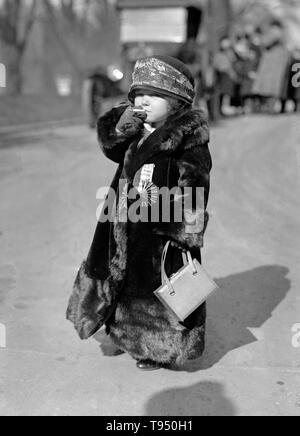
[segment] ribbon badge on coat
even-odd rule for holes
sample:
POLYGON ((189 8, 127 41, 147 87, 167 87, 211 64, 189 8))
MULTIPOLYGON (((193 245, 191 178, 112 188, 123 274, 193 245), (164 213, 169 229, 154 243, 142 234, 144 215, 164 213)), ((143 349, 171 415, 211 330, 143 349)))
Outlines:
POLYGON ((159 188, 152 182, 155 166, 155 164, 145 164, 142 168, 140 176, 140 181, 137 189, 141 197, 141 207, 147 207, 157 203, 158 199, 158 194, 159 188))

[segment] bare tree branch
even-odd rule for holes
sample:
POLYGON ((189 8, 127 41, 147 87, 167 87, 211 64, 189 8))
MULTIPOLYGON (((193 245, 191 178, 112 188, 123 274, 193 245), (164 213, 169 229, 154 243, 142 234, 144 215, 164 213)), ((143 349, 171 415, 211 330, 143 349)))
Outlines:
POLYGON ((10 45, 14 45, 16 42, 16 28, 14 25, 14 21, 12 18, 13 15, 12 6, 14 6, 14 3, 7 1, 9 0, 4 0, 2 7, 2 10, 0 10, 0 36, 3 41, 10 45))
POLYGON ((72 24, 74 24, 75 23, 77 18, 76 15, 74 8, 74 0, 61 0, 61 9, 63 13, 63 16, 72 24))
POLYGON ((25 23, 23 35, 20 35, 22 6, 21 0, 5 0, 2 7, 2 12, 0 9, 0 38, 6 43, 15 47, 22 54, 25 50, 29 35, 32 29, 34 23, 37 0, 33 0, 31 5, 29 9, 28 18, 27 22, 25 23))
POLYGON ((36 14, 37 0, 33 0, 32 3, 31 7, 29 11, 27 23, 26 23, 23 36, 18 42, 19 47, 21 51, 24 51, 26 47, 27 42, 35 20, 36 16, 36 14))
POLYGON ((46 8, 53 32, 64 52, 77 75, 81 78, 82 76, 82 70, 75 56, 72 52, 67 43, 65 39, 62 35, 59 28, 58 28, 56 19, 55 14, 55 12, 51 3, 49 0, 44 0, 44 3, 46 8))

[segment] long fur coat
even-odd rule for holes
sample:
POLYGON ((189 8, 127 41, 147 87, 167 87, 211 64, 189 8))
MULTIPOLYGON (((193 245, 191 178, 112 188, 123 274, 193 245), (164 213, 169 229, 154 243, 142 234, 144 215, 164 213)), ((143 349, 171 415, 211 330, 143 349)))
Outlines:
MULTIPOLYGON (((97 328, 97 318, 102 306, 99 296, 105 294, 108 303, 117 298, 118 303, 106 324, 107 332, 116 345, 136 359, 148 359, 167 364, 177 364, 201 356, 204 349, 206 308, 205 303, 181 324, 152 294, 161 284, 161 257, 164 246, 169 239, 176 242, 178 246, 170 246, 166 261, 166 271, 169 276, 182 266, 181 247, 190 250, 193 256, 201 262, 200 250, 203 244, 203 236, 207 220, 206 212, 203 226, 198 233, 189 232, 184 213, 181 223, 171 219, 166 223, 159 214, 159 219, 152 222, 121 220, 117 212, 110 221, 101 219, 108 214, 108 208, 104 206, 90 251, 78 274, 68 309, 68 318, 73 321, 81 338, 86 338, 92 335, 97 328)), ((165 187, 171 188, 178 187, 203 188, 204 196, 202 213, 206 208, 209 192, 209 175, 212 165, 208 146, 209 132, 206 119, 201 111, 190 109, 169 118, 166 123, 145 139, 141 146, 137 146, 142 138, 142 131, 130 135, 116 135, 115 127, 126 107, 122 106, 111 110, 98 120, 98 132, 101 149, 108 158, 119 164, 111 186, 115 192, 120 193, 120 181, 126 181, 129 187, 135 188, 139 186, 142 171, 145 165, 152 164, 154 169, 151 186, 159 189, 165 187)), ((145 208, 150 209, 152 204, 147 204, 145 208)))

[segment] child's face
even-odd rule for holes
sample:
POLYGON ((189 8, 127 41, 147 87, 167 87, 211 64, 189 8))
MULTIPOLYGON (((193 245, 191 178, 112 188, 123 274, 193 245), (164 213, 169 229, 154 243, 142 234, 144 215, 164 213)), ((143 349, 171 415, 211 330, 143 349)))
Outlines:
POLYGON ((146 122, 153 125, 158 124, 163 122, 167 119, 169 112, 169 104, 168 100, 162 97, 155 95, 149 95, 142 92, 137 92, 135 96, 135 100, 134 102, 135 106, 140 106, 144 109, 147 114, 146 122))

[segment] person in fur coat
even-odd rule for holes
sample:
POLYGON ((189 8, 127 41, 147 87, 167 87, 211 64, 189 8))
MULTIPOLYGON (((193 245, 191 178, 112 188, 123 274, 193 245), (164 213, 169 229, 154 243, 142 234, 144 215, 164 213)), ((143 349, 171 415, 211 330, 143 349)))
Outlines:
MULTIPOLYGON (((86 339, 95 333, 99 327, 99 315, 105 304, 111 304, 113 310, 105 321, 106 332, 117 347, 132 356, 137 362, 137 367, 143 370, 151 370, 163 367, 182 364, 191 359, 196 359, 202 355, 205 344, 206 305, 204 304, 195 311, 182 323, 162 305, 153 293, 161 284, 161 258, 166 242, 171 241, 165 264, 168 276, 182 268, 182 251, 187 250, 201 262, 201 249, 208 216, 206 209, 208 198, 212 163, 208 146, 209 140, 208 122, 203 112, 192 108, 194 96, 194 79, 187 67, 179 60, 166 56, 157 56, 140 60, 136 63, 129 95, 129 103, 112 109, 98 120, 98 135, 101 148, 106 157, 117 163, 118 167, 109 192, 116 192, 117 208, 104 206, 88 256, 80 268, 69 303, 67 316, 74 324, 81 338, 86 339), (134 210, 144 216, 158 200, 156 194, 162 188, 181 188, 190 187, 192 191, 191 209, 184 211, 181 221, 175 220, 172 212, 168 220, 162 219, 161 211, 158 218, 154 220, 135 219, 134 214, 130 217, 130 205, 142 199, 134 210), (202 188, 203 200, 199 208, 194 192, 197 187, 202 188), (124 187, 133 190, 138 196, 122 196, 124 187), (121 219, 120 210, 125 213, 127 219, 121 219), (191 227, 191 215, 197 225, 191 227)), ((179 199, 171 196, 167 205, 164 198, 162 207, 169 206, 173 202, 183 200, 179 195, 179 199)))

